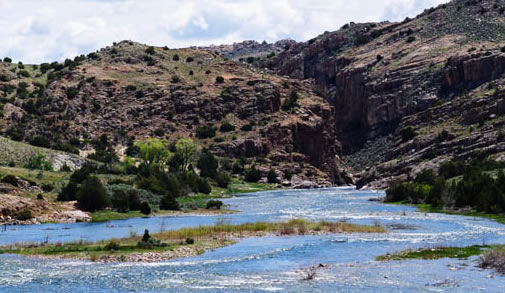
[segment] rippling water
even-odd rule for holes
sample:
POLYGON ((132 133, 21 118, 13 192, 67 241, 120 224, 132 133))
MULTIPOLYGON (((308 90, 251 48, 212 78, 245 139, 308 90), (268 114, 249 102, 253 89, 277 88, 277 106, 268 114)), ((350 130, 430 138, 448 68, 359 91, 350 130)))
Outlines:
POLYGON ((243 239, 235 245, 215 250, 200 256, 153 264, 101 264, 79 261, 40 260, 10 255, 0 256, 0 292, 195 292, 271 292, 275 291, 290 292, 505 292, 505 278, 475 267, 476 259, 463 260, 445 259, 430 261, 414 260, 384 263, 375 261, 376 256, 409 248, 449 245, 462 246, 486 243, 505 243, 505 226, 485 219, 437 214, 418 213, 411 207, 388 205, 367 201, 371 197, 378 197, 380 193, 342 189, 332 189, 265 192, 229 199, 224 202, 243 213, 224 216, 199 216, 134 219, 95 224, 83 223, 77 224, 40 225, 11 227, 6 233, 0 233, 0 244, 43 241, 60 242, 79 240, 95 240, 126 236, 133 231, 140 233, 147 228, 154 231, 221 222, 240 223, 260 220, 281 221, 296 218, 339 221, 344 219, 350 222, 370 224, 379 223, 389 228, 390 232, 385 234, 344 234, 321 236, 269 237, 243 239), (328 268, 318 270, 315 282, 300 281, 304 273, 299 269, 320 263, 328 264, 328 268))

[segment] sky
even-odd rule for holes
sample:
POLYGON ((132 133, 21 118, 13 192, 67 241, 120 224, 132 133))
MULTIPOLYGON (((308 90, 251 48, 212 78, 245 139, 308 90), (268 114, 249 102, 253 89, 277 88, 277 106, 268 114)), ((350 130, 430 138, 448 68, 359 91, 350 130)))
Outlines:
POLYGON ((0 0, 0 56, 6 56, 25 63, 37 63, 59 61, 95 51, 116 41, 131 40, 151 45, 175 48, 216 44, 229 44, 244 40, 273 41, 288 38, 300 41, 305 41, 327 31, 333 31, 350 22, 400 21, 408 17, 416 16, 425 9, 449 1, 444 0, 241 0, 60 0, 0 0))

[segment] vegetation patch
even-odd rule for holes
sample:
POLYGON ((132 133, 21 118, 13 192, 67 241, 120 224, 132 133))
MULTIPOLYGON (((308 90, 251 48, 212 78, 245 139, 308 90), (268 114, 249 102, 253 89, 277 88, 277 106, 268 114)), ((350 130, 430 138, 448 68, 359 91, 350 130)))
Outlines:
POLYGON ((397 260, 416 259, 431 260, 443 258, 449 258, 466 259, 469 257, 482 254, 483 250, 489 248, 489 246, 485 246, 473 245, 475 246, 463 247, 443 247, 425 248, 414 250, 408 250, 392 254, 388 254, 375 258, 379 261, 390 261, 397 260))

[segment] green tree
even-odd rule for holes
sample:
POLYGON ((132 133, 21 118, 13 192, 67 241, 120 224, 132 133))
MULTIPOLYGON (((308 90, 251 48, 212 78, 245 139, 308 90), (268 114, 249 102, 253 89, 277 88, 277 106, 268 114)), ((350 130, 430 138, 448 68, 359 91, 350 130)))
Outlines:
POLYGON ((207 151, 203 153, 202 154, 198 161, 197 167, 200 169, 200 176, 205 177, 211 178, 215 178, 217 174, 217 171, 219 164, 217 160, 213 154, 207 151))
POLYGON ((155 138, 151 138, 141 142, 136 143, 136 145, 139 149, 139 157, 142 161, 143 164, 149 168, 153 167, 157 167, 164 171, 172 155, 169 149, 168 143, 166 140, 162 140, 155 138))
POLYGON ((94 176, 89 176, 81 185, 77 194, 77 199, 78 205, 82 210, 92 212, 103 209, 108 206, 109 200, 108 195, 102 183, 98 177, 94 176))
POLYGON ((212 190, 212 189, 207 179, 203 178, 199 178, 198 185, 198 191, 204 194, 210 194, 212 190))
POLYGON ((145 201, 141 203, 140 208, 141 213, 145 215, 149 215, 151 212, 151 208, 148 202, 145 201))
POLYGON ((187 171, 195 155, 197 150, 197 146, 196 144, 192 139, 188 138, 183 138, 178 140, 175 146, 177 156, 181 159, 181 164, 180 169, 183 171, 187 171))

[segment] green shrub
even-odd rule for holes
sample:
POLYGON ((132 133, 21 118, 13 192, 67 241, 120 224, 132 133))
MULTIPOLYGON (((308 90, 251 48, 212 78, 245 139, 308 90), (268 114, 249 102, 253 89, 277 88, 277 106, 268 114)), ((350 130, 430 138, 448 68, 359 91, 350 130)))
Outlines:
POLYGON ((216 175, 215 180, 219 187, 223 188, 227 188, 231 181, 231 178, 229 174, 225 172, 220 172, 216 175))
POLYGON ((244 170, 244 166, 238 162, 235 162, 232 167, 232 170, 233 174, 241 174, 244 170))
POLYGON ((77 201, 79 208, 85 211, 94 212, 94 211, 103 209, 108 206, 109 200, 108 194, 99 178, 95 176, 90 176, 84 180, 82 184, 79 188, 77 194, 77 201))
POLYGON ((54 188, 53 184, 48 183, 46 184, 42 184, 41 189, 45 192, 51 192, 54 188))
POLYGON ((174 83, 179 83, 181 79, 176 75, 173 75, 171 79, 171 82, 174 83))
POLYGON ((210 194, 212 190, 212 189, 207 179, 203 178, 200 178, 198 181, 198 191, 201 193, 206 194, 210 194))
POLYGON ((406 142, 411 140, 417 136, 417 133, 411 126, 403 128, 400 131, 400 135, 403 142, 406 142))
POLYGON ((168 194, 162 197, 160 204, 160 208, 163 210, 179 210, 180 208, 179 204, 173 196, 168 194))
POLYGON ((285 99, 281 107, 282 110, 285 111, 289 111, 298 106, 297 102, 299 97, 297 92, 294 88, 293 90, 291 90, 289 97, 285 99))
POLYGON ((156 136, 157 136, 161 137, 165 135, 165 131, 163 129, 159 128, 158 128, 154 130, 153 134, 156 136))
POLYGON ((180 59, 179 55, 175 54, 172 59, 174 61, 179 61, 180 59))
POLYGON ((29 219, 33 218, 31 210, 28 208, 24 208, 22 209, 16 213, 16 218, 21 221, 29 220, 29 219))
POLYGON ((194 239, 192 238, 186 238, 185 243, 186 241, 186 244, 190 245, 194 244, 194 239))
POLYGON ((225 121, 220 127, 220 132, 226 133, 224 132, 230 132, 235 130, 235 126, 230 123, 227 121, 225 121))
POLYGON ((141 203, 140 208, 140 212, 145 215, 149 215, 151 212, 151 208, 148 202, 145 201, 141 203))
POLYGON ((224 77, 220 76, 217 76, 216 78, 216 82, 217 84, 221 84, 224 83, 225 79, 224 81, 224 77))
POLYGON ((12 59, 8 57, 5 57, 3 60, 4 63, 12 63, 12 59))
POLYGON ((40 147, 49 148, 50 148, 51 144, 51 143, 47 137, 43 136, 36 136, 32 138, 31 138, 29 142, 31 145, 40 147))
POLYGON ((449 140, 449 132, 446 130, 444 130, 438 134, 436 140, 437 142, 441 143, 447 140, 448 138, 449 140))
POLYGON ((193 62, 194 60, 194 58, 192 57, 187 57, 186 60, 187 63, 193 62))
POLYGON ((148 54, 153 55, 155 54, 155 48, 153 46, 151 46, 149 47, 144 51, 148 54))
POLYGON ((75 98, 79 93, 79 89, 74 87, 70 87, 68 88, 67 88, 65 92, 68 98, 71 99, 75 98))
POLYGON ((261 179, 262 175, 261 171, 257 170, 255 165, 254 165, 246 172, 245 177, 245 181, 254 183, 259 181, 261 179))
POLYGON ((277 177, 277 173, 274 171, 276 170, 270 169, 267 176, 268 183, 278 183, 277 177))
POLYGON ((29 72, 25 70, 22 70, 18 72, 19 75, 23 77, 28 78, 31 76, 29 72))
POLYGON ((1 181, 2 183, 6 183, 14 186, 17 187, 18 181, 17 177, 13 175, 7 175, 3 177, 1 181))
POLYGON ((47 171, 51 171, 53 170, 52 165, 52 163, 47 160, 45 155, 39 152, 25 165, 25 168, 30 169, 43 170, 47 171))
POLYGON ((203 126, 198 126, 196 130, 196 136, 201 139, 203 139, 215 137, 216 133, 215 129, 213 126, 209 125, 201 125, 203 126))
POLYGON ((219 200, 209 200, 206 205, 206 209, 214 209, 218 210, 221 209, 221 208, 223 204, 224 203, 219 200))
POLYGON ((116 251, 120 250, 120 245, 117 241, 113 240, 111 240, 104 246, 104 250, 109 251, 116 251))
POLYGON ((25 135, 25 133, 23 129, 22 128, 12 127, 6 131, 7 136, 8 136, 13 140, 17 141, 21 141, 24 139, 25 135))
POLYGON ((249 131, 253 130, 254 125, 255 124, 251 122, 247 124, 242 126, 240 129, 242 131, 248 132, 249 131))

